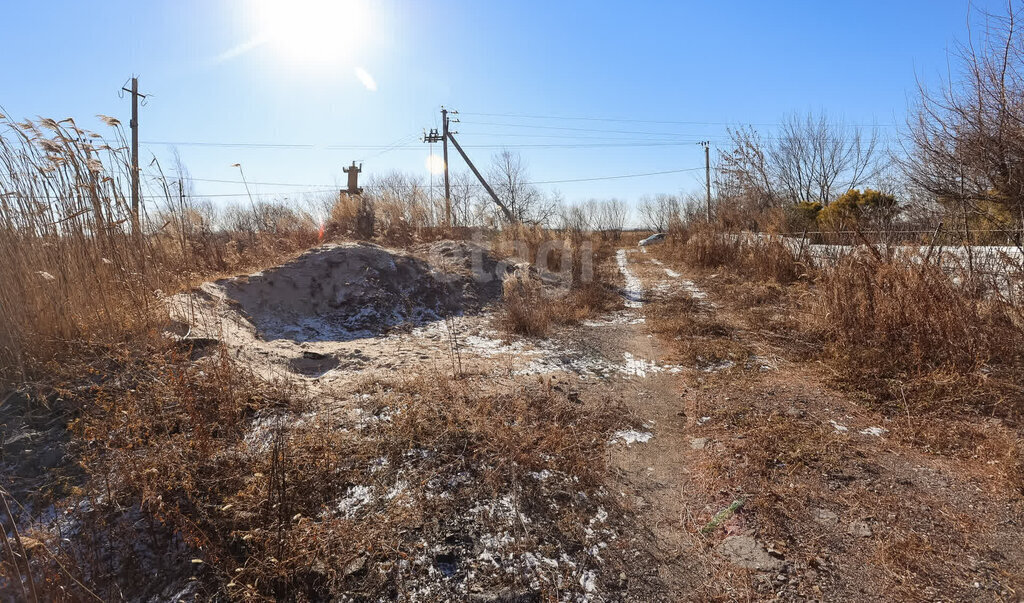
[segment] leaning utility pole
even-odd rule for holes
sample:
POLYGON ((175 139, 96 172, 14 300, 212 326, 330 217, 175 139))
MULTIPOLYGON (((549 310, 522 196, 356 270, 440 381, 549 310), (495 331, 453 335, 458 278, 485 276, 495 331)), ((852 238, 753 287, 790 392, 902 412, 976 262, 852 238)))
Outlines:
POLYGON ((451 224, 450 204, 450 193, 448 173, 447 150, 447 142, 450 141, 465 161, 473 173, 509 222, 514 223, 518 222, 514 215, 500 199, 472 162, 454 137, 455 132, 450 131, 448 113, 457 114, 457 111, 448 111, 442 107, 442 116, 443 120, 442 133, 438 133, 437 129, 433 128, 423 136, 422 141, 428 143, 444 141, 445 167, 446 201, 446 207, 448 223, 451 224))
POLYGON ((468 156, 456 140, 450 131, 448 137, 467 164, 496 204, 502 211, 507 220, 511 223, 519 222, 509 209, 500 199, 471 161, 468 156))
POLYGON ((131 77, 131 89, 122 87, 123 91, 132 93, 132 113, 130 122, 131 134, 131 205, 133 234, 140 234, 140 203, 139 180, 140 176, 139 161, 138 113, 139 99, 146 96, 138 92, 138 77, 131 77))
POLYGON ((709 149, 710 141, 701 141, 699 144, 704 147, 705 156, 706 178, 706 213, 707 221, 710 222, 712 217, 711 206, 711 189, 710 168, 709 149))

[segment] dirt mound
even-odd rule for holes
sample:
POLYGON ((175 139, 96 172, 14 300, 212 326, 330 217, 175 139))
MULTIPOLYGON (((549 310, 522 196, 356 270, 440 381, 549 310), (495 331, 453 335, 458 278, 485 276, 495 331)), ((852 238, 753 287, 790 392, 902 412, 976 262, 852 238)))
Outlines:
POLYGON ((292 261, 251 275, 230 278, 202 285, 202 291, 213 297, 226 300, 255 327, 259 336, 265 340, 286 339, 297 341, 345 340, 370 336, 399 325, 416 325, 479 309, 500 295, 502 276, 515 268, 498 261, 478 246, 466 242, 441 241, 406 253, 365 243, 329 244, 310 250, 292 261))

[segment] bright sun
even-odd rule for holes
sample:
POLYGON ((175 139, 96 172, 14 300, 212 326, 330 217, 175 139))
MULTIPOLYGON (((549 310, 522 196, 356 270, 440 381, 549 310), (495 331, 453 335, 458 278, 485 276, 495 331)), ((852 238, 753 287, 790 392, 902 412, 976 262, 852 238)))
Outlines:
POLYGON ((444 159, 440 156, 435 154, 431 154, 426 157, 425 163, 426 167, 430 173, 436 174, 440 174, 444 172, 444 159))
POLYGON ((352 61, 356 50, 367 40, 370 27, 370 9, 366 0, 259 0, 255 7, 257 20, 258 36, 283 56, 305 64, 335 65, 352 61))

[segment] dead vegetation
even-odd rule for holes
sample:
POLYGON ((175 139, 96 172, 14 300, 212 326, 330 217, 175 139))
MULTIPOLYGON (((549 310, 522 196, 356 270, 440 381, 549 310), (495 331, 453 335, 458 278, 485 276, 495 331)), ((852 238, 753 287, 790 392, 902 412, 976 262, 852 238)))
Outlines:
MULTIPOLYGON (((945 407, 954 414, 964 409, 1018 420, 1024 408, 1024 394, 1018 386, 1024 366, 1024 319, 1014 297, 1001 294, 1008 285, 997 279, 958 263, 940 265, 925 258, 884 248, 847 254, 837 261, 817 264, 797 259, 798 251, 777 240, 752 235, 699 229, 683 242, 678 239, 659 252, 661 256, 715 275, 710 283, 728 295, 729 305, 745 317, 750 328, 789 350, 791 357, 804 361, 814 358, 825 360, 845 384, 874 395, 877 401, 904 410, 907 403, 922 411, 936 411, 945 407)), ((688 299, 663 300, 657 328, 676 337, 686 334, 702 336, 699 316, 688 299)))
POLYGON ((703 304, 686 291, 680 291, 671 295, 659 298, 648 304, 645 314, 655 333, 672 342, 675 359, 684 365, 700 368, 712 368, 745 363, 750 353, 749 349, 733 337, 734 329, 720 320, 703 304))
POLYGON ((167 319, 161 296, 214 274, 263 266, 317 242, 317 230, 310 217, 274 204, 255 204, 249 213, 230 210, 220 217, 229 228, 215 229, 216 214, 201 204, 185 203, 164 186, 165 195, 146 204, 155 209, 139 223, 138 233, 133 233, 133 215, 119 184, 128 178, 121 125, 111 119, 116 140, 111 147, 97 135, 79 129, 72 120, 15 123, 5 118, 0 119, 0 191, 0 279, 5 285, 0 291, 0 380, 27 380, 52 371, 54 360, 82 345, 113 345, 155 329, 167 319))
MULTIPOLYGON (((720 349, 769 350, 783 362, 767 371, 722 370, 698 375, 688 394, 684 414, 693 437, 693 490, 682 494, 686 509, 704 509, 685 524, 692 538, 705 548, 686 564, 704 563, 709 576, 701 596, 710 599, 770 596, 792 599, 862 599, 884 590, 886 598, 902 600, 940 597, 957 600, 1013 598, 1019 592, 1021 559, 1014 551, 1024 479, 1019 421, 1021 395, 1014 384, 1019 370, 1020 329, 1014 307, 960 275, 902 256, 878 259, 870 253, 804 272, 799 280, 783 285, 770 276, 774 270, 750 270, 757 253, 722 252, 738 264, 720 261, 689 267, 710 298, 698 301, 685 292, 649 303, 648 324, 686 361, 696 366, 720 349), (773 569, 737 571, 735 564, 714 561, 725 554, 723 540, 738 535, 752 536, 756 554, 773 569), (743 509, 708 536, 702 533, 710 517, 742 499, 743 509)), ((652 252, 668 260, 697 255, 667 246, 652 252)))
MULTIPOLYGON (((0 461, 5 467, 2 496, 15 510, 0 519, 6 533, 24 538, 2 552, 0 591, 40 600, 168 599, 177 596, 252 600, 414 596, 437 597, 440 583, 450 598, 506 596, 531 598, 627 589, 619 576, 641 552, 621 504, 605 491, 605 451, 614 430, 630 426, 628 414, 612 399, 587 399, 553 381, 497 388, 458 371, 454 380, 438 373, 395 380, 371 379, 355 390, 315 396, 293 382, 261 380, 214 339, 174 336, 166 299, 204 280, 274 265, 325 238, 310 214, 263 202, 219 212, 171 189, 159 174, 154 176, 164 196, 147 201, 137 229, 119 184, 128 178, 123 145, 109 147, 69 121, 36 123, 4 123, 0 207, 0 311, 0 379, 5 386, 0 407, 0 461), (600 550, 603 562, 596 566, 591 550, 600 550)), ((524 226, 496 236, 514 252, 518 235, 540 270, 560 275, 561 295, 540 307, 555 308, 552 324, 572 323, 616 305, 618 297, 605 266, 594 280, 579 270, 585 237, 524 226)), ((421 214, 415 198, 374 204, 341 199, 334 207, 333 234, 409 244, 452 234, 421 214)), ((487 243, 494 233, 468 233, 487 243)))
POLYGON ((518 227, 506 229, 497 242, 497 249, 512 249, 515 257, 528 260, 536 258, 531 271, 520 271, 503 282, 503 303, 498 319, 501 329, 508 334, 547 338, 555 327, 574 324, 622 306, 616 283, 618 276, 609 260, 614 252, 614 246, 586 229, 585 225, 577 225, 574 229, 560 232, 551 232, 538 228, 518 227))
POLYGON ((36 557, 36 580, 48 596, 86 597, 85 585, 105 601, 123 591, 162 597, 174 594, 154 590, 176 582, 168 576, 138 592, 137 581, 154 570, 178 572, 179 589, 193 575, 189 593, 205 598, 314 600, 344 594, 387 598, 438 587, 434 575, 445 574, 449 597, 505 591, 535 597, 584 589, 580 577, 593 570, 586 550, 595 543, 587 529, 599 527, 608 546, 599 576, 616 576, 634 550, 616 499, 600 493, 605 469, 600 460, 613 431, 629 424, 622 409, 606 400, 570 401, 563 387, 551 382, 504 389, 435 374, 392 381, 369 379, 346 395, 358 403, 311 401, 300 391, 257 381, 219 350, 194 363, 174 351, 114 358, 133 379, 111 378, 73 392, 66 401, 83 410, 74 427, 85 446, 81 463, 90 478, 72 504, 88 508, 74 517, 74 542, 64 544, 44 530, 32 533, 53 555, 36 557))
POLYGON ((966 274, 958 277, 930 263, 901 260, 880 261, 872 258, 849 258, 822 272, 818 279, 814 304, 818 327, 826 344, 826 353, 838 371, 856 383, 882 386, 885 399, 905 404, 908 390, 915 405, 932 410, 961 411, 960 404, 970 411, 1003 416, 1018 421, 1023 411, 1024 394, 1019 387, 1024 371, 1024 333, 1019 310, 998 297, 973 290, 966 274))
POLYGON ((674 233, 668 249, 661 254, 697 268, 706 269, 728 268, 735 273, 756 281, 771 281, 784 285, 792 283, 804 276, 811 267, 805 258, 797 259, 792 252, 777 240, 749 233, 735 232, 725 232, 701 225, 674 233))

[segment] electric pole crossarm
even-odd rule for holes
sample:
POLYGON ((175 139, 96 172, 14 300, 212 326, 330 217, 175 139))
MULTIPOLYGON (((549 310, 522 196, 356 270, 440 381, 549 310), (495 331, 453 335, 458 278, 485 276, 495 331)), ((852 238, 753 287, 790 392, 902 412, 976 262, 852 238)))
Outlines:
POLYGON ((518 221, 509 209, 499 198, 477 169, 452 134, 448 132, 448 138, 462 157, 483 186, 501 210, 510 223, 516 223, 518 221))

